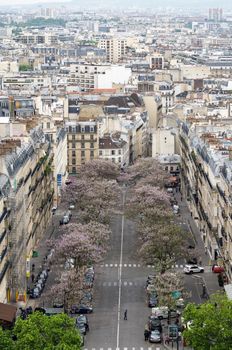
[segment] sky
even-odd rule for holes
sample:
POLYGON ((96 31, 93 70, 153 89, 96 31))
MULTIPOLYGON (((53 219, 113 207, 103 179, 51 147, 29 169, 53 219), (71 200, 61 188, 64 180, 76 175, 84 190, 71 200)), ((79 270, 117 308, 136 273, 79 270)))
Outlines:
MULTIPOLYGON (((170 0, 88 0, 88 8, 93 4, 96 8, 100 3, 100 6, 110 7, 114 4, 125 7, 134 7, 136 6, 141 7, 145 6, 150 7, 156 6, 183 7, 187 8, 196 7, 200 8, 201 7, 219 7, 232 8, 231 0, 170 0)), ((40 4, 49 4, 48 6, 53 4, 64 3, 68 4, 69 2, 78 5, 83 6, 83 0, 0 0, 0 6, 3 5, 33 5, 37 6, 40 4)))

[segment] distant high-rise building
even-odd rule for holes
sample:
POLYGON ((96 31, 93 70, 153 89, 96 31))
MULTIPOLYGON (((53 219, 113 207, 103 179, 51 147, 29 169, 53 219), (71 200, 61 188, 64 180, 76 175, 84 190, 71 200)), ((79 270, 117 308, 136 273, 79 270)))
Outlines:
POLYGON ((209 12, 208 19, 211 21, 218 22, 223 20, 223 9, 221 8, 209 8, 209 12))

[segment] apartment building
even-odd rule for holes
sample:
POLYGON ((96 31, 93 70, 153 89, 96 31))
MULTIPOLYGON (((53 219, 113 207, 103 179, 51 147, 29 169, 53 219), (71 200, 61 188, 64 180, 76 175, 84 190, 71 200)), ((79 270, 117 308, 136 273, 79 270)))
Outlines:
POLYGON ((99 154, 99 146, 98 125, 96 121, 92 121, 88 120, 90 121, 66 122, 67 136, 68 160, 68 171, 70 174, 74 174, 78 173, 79 168, 81 164, 84 164, 90 160, 98 158, 99 154))
POLYGON ((98 42, 98 47, 105 50, 106 52, 106 58, 107 62, 114 63, 121 61, 126 54, 127 52, 127 39, 111 38, 100 38, 98 42))
POLYGON ((53 154, 50 142, 45 136, 42 130, 38 125, 38 121, 34 118, 27 119, 19 122, 15 121, 9 124, 1 123, 0 159, 1 177, 1 196, 0 200, 2 212, 1 217, 1 240, 2 256, 0 278, 0 289, 1 301, 26 301, 27 295, 26 293, 28 280, 30 276, 30 261, 33 250, 39 239, 43 236, 51 217, 51 209, 53 205, 53 196, 54 196, 52 167, 53 167, 53 154), (6 183, 10 185, 6 187, 6 183))
POLYGON ((221 121, 211 118, 193 118, 193 117, 182 123, 179 136, 179 142, 181 158, 182 195, 186 197, 189 208, 194 219, 201 232, 205 246, 212 260, 217 260, 220 264, 224 266, 228 280, 232 282, 232 190, 231 186, 232 174, 232 130, 228 119, 221 121))
POLYGON ((109 135, 105 134, 103 138, 99 138, 99 157, 100 159, 109 160, 117 164, 122 168, 129 165, 129 150, 128 143, 122 139, 120 133, 116 133, 109 135))

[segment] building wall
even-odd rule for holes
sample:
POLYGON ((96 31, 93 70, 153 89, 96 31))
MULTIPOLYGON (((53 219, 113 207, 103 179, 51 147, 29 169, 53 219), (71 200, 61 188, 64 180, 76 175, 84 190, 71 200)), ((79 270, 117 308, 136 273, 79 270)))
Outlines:
POLYGON ((167 130, 158 128, 158 129, 153 131, 152 136, 152 157, 156 157, 155 156, 164 154, 167 155, 175 154, 175 137, 176 136, 172 135, 171 130, 167 130))

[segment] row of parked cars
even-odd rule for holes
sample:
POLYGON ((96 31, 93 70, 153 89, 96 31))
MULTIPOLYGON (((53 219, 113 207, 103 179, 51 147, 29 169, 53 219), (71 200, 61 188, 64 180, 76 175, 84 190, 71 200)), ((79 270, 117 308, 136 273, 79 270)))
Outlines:
POLYGON ((158 294, 155 285, 155 275, 151 274, 147 276, 146 284, 147 300, 147 304, 151 309, 151 315, 149 316, 147 324, 145 325, 145 329, 149 333, 148 339, 150 343, 161 343, 163 339, 162 331, 163 333, 162 325, 162 321, 173 318, 178 318, 182 313, 178 310, 178 306, 180 307, 182 306, 180 302, 182 299, 179 300, 179 304, 177 305, 177 309, 170 309, 166 306, 158 306, 158 294))
POLYGON ((44 270, 42 270, 38 275, 35 281, 34 287, 30 290, 30 298, 34 298, 33 299, 40 297, 40 296, 42 293, 46 283, 48 276, 48 270, 46 269, 44 270))

